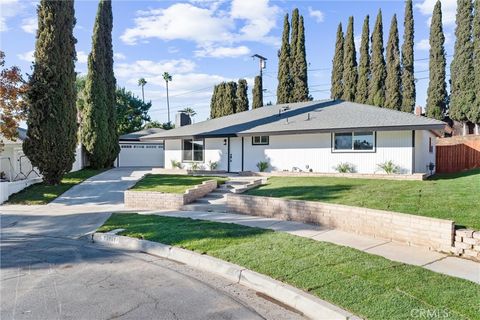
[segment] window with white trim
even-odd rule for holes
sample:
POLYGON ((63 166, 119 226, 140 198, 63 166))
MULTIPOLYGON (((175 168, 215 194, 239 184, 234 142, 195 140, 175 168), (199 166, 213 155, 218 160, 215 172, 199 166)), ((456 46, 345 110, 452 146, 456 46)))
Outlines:
POLYGON ((252 145, 268 145, 269 143, 269 136, 253 136, 252 139, 252 145))
POLYGON ((333 133, 332 138, 332 152, 371 152, 375 151, 375 132, 369 131, 367 132, 347 132, 333 133))
POLYGON ((185 162, 203 162, 204 160, 204 140, 202 139, 184 139, 182 142, 182 160, 185 162))

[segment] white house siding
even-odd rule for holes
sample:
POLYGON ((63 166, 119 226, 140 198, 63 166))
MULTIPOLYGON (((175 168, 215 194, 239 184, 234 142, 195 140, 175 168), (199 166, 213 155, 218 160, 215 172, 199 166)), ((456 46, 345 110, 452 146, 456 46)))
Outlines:
POLYGON ((415 132, 415 173, 428 173, 427 166, 431 163, 435 164, 436 158, 435 152, 436 152, 435 146, 436 144, 436 136, 432 132, 425 130, 420 130, 415 132), (430 152, 429 147, 429 139, 431 139, 432 145, 432 152, 430 152))
POLYGON ((403 173, 411 173, 412 167, 412 138, 411 131, 388 131, 384 132, 377 132, 377 143, 375 152, 331 152, 331 133, 314 134, 270 136, 269 145, 252 145, 251 138, 245 138, 244 170, 258 171, 256 164, 260 161, 267 161, 271 164, 269 170, 279 171, 284 170, 290 171, 295 167, 307 172, 307 166, 315 172, 335 172, 335 168, 339 163, 346 162, 353 164, 359 173, 373 173, 379 171, 378 164, 391 160, 401 168, 403 173))
MULTIPOLYGON (((204 161, 201 165, 205 169, 209 169, 209 162, 217 162, 217 170, 228 170, 228 146, 226 142, 227 138, 214 138, 212 139, 205 139, 205 146, 204 161)), ((190 162, 182 162, 182 144, 182 140, 165 140, 165 168, 169 169, 173 168, 171 162, 173 160, 178 161, 182 163, 184 167, 188 169, 190 166, 190 162)))

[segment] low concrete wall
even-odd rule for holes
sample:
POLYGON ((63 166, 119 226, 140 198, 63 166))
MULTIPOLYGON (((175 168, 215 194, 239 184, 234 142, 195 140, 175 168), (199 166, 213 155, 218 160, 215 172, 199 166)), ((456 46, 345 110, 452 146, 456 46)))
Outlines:
POLYGON ((477 231, 469 229, 459 229, 455 231, 455 240, 454 245, 452 248, 452 253, 456 255, 475 260, 480 261, 480 231, 477 231))
POLYGON ((289 200, 277 198, 232 194, 227 194, 227 207, 229 211, 245 214, 279 218, 279 219, 297 221, 322 225, 329 227, 404 243, 411 245, 425 247, 435 250, 446 252, 450 252, 453 243, 454 231, 454 222, 452 221, 405 214, 386 211, 340 205, 311 201, 289 200))
POLYGON ((0 204, 8 200, 8 199, 12 194, 20 192, 20 191, 29 186, 37 183, 42 182, 42 178, 31 178, 33 179, 28 179, 11 182, 0 182, 0 204))
POLYGON ((199 185, 187 190, 184 194, 167 193, 150 191, 140 191, 128 190, 124 192, 124 200, 126 208, 139 209, 179 209, 184 205, 204 196, 217 188, 217 180, 208 180, 199 185))
POLYGON ((331 173, 309 172, 299 172, 283 171, 263 172, 259 172, 245 171, 240 173, 240 175, 249 176, 259 176, 270 177, 274 176, 287 177, 333 177, 346 178, 369 179, 396 180, 424 180, 430 175, 418 173, 412 174, 388 174, 378 173, 374 174, 352 173, 331 173))

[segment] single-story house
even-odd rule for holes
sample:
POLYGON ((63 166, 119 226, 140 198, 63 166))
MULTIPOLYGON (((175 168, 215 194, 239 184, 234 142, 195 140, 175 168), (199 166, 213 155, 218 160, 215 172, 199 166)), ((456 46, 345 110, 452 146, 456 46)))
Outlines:
POLYGON ((160 128, 150 128, 122 135, 119 138, 120 152, 115 163, 117 167, 134 167, 138 166, 159 167, 164 167, 164 145, 162 140, 158 141, 139 141, 142 137, 163 132, 164 130, 160 128))
POLYGON ((324 100, 268 106, 180 127, 141 137, 142 142, 165 142, 165 168, 171 168, 173 162, 178 161, 188 168, 193 162, 198 167, 209 170, 209 163, 217 163, 217 169, 230 172, 259 171, 257 163, 268 162, 268 171, 307 171, 325 173, 336 173, 336 167, 342 163, 349 163, 357 173, 383 173, 378 165, 390 161, 399 167, 402 174, 428 173, 430 163, 435 164, 435 131, 444 128, 445 123, 432 119, 394 110, 339 100, 324 100))

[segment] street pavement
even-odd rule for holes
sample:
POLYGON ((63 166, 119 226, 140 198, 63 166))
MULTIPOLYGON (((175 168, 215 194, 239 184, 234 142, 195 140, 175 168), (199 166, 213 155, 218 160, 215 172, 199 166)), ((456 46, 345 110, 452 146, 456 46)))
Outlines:
POLYGON ((142 319, 302 319, 300 315, 258 295, 254 291, 214 275, 175 262, 144 254, 107 248, 91 244, 88 235, 104 222, 112 211, 124 208, 121 193, 142 176, 144 172, 130 169, 113 169, 75 187, 49 205, 32 207, 4 206, 0 208, 1 233, 0 238, 0 292, 1 296, 0 319, 142 319))

